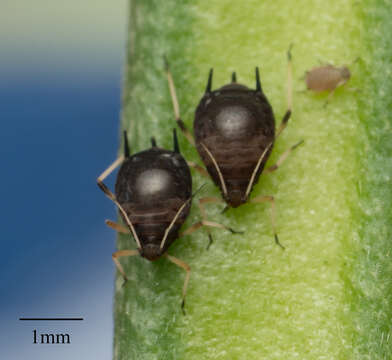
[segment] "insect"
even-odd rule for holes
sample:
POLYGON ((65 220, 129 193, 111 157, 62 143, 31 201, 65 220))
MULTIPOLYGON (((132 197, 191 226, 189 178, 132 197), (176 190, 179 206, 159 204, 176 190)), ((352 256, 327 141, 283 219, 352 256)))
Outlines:
MULTIPOLYGON (((334 93, 336 89, 344 85, 349 81, 351 77, 351 73, 348 66, 336 67, 330 64, 315 67, 305 73, 305 77, 304 77, 307 89, 316 92, 329 92, 325 105, 327 105, 334 93)), ((359 57, 352 62, 353 64, 359 60, 359 57)))
POLYGON ((117 268, 125 280, 128 280, 124 270, 119 260, 122 257, 139 255, 151 261, 164 257, 186 271, 186 275, 183 287, 181 307, 184 313, 185 297, 190 275, 190 266, 183 261, 167 253, 168 248, 178 238, 189 234, 203 226, 210 226, 235 231, 218 223, 207 221, 199 221, 181 233, 179 233, 180 228, 188 216, 194 194, 192 196, 192 180, 188 164, 180 153, 177 135, 174 128, 173 135, 174 151, 158 148, 154 138, 151 138, 152 147, 147 150, 131 155, 126 132, 124 130, 124 153, 105 170, 97 179, 98 186, 116 205, 126 226, 106 219, 108 226, 121 233, 132 235, 137 245, 137 250, 120 250, 113 253, 112 257, 117 268), (114 195, 102 181, 108 176, 121 164, 115 186, 115 193, 114 195))
MULTIPOLYGON (((227 84, 216 90, 212 90, 213 69, 210 70, 205 92, 196 109, 194 123, 195 140, 180 117, 179 107, 173 80, 168 63, 166 63, 167 76, 177 124, 187 138, 196 148, 210 176, 219 188, 227 209, 231 207, 235 208, 247 202, 257 203, 268 202, 272 205, 271 220, 276 243, 283 248, 279 241, 275 225, 275 204, 273 196, 265 195, 250 199, 251 190, 257 182, 264 168, 273 147, 275 141, 285 128, 291 116, 292 100, 291 45, 287 53, 288 61, 288 101, 287 110, 277 131, 275 129, 275 119, 272 108, 262 90, 258 68, 256 66, 256 89, 251 89, 237 82, 236 72, 232 74, 231 83, 227 84)), ((285 152, 274 165, 268 168, 265 172, 271 172, 277 170, 288 154, 303 142, 300 141, 285 152)), ((222 199, 214 198, 199 199, 200 203, 222 202, 222 199)), ((196 170, 205 175, 205 171, 195 166, 196 170)))
POLYGON ((126 226, 106 219, 107 225, 121 233, 132 234, 137 246, 137 250, 121 250, 114 252, 112 256, 117 268, 126 281, 127 277, 119 260, 120 257, 139 255, 151 261, 156 260, 163 256, 186 271, 186 275, 182 294, 182 308, 184 308, 186 291, 190 275, 190 267, 183 261, 168 254, 167 251, 170 246, 179 236, 179 230, 189 213, 192 199, 192 181, 189 167, 180 153, 177 136, 174 129, 173 133, 174 151, 167 150, 157 147, 155 139, 151 139, 152 145, 150 149, 131 155, 126 132, 124 130, 124 153, 98 177, 97 183, 100 188, 116 205, 126 226), (115 186, 115 195, 111 192, 103 182, 106 177, 121 164, 115 186))
POLYGON ((350 79, 351 75, 350 71, 347 66, 340 67, 336 67, 330 64, 328 65, 313 68, 309 71, 306 72, 305 79, 307 89, 312 91, 319 92, 325 91, 332 92, 338 87, 343 85, 350 79))

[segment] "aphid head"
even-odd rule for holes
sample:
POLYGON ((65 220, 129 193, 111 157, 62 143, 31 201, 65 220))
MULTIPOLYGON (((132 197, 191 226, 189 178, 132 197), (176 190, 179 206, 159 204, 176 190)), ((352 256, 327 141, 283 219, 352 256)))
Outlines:
POLYGON ((140 255, 145 258, 151 261, 157 260, 157 259, 161 257, 163 253, 163 249, 160 248, 159 244, 153 243, 146 243, 148 244, 144 244, 140 250, 140 255))
POLYGON ((343 79, 348 80, 350 79, 351 75, 351 73, 349 69, 347 68, 349 67, 344 66, 340 68, 340 72, 343 79))
POLYGON ((229 207, 231 207, 235 208, 247 202, 248 199, 244 192, 239 189, 233 189, 224 195, 224 198, 229 207))
POLYGON ((230 83, 225 85, 220 88, 220 91, 249 91, 249 89, 247 86, 239 84, 240 83, 230 83))

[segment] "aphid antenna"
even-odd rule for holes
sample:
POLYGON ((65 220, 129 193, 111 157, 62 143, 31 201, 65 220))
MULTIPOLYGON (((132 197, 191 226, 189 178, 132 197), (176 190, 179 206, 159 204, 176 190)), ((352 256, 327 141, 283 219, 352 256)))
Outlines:
POLYGON ((260 78, 259 69, 257 66, 255 70, 256 78, 256 91, 261 92, 261 85, 260 78))
POLYGON ((177 133, 175 128, 173 128, 173 136, 174 152, 176 153, 180 153, 180 149, 178 140, 177 133))
POLYGON ((134 227, 127 214, 123 208, 118 201, 115 198, 111 200, 118 206, 118 207, 120 211, 123 215, 127 223, 131 230, 133 236, 137 244, 137 246, 139 250, 142 248, 141 244, 140 239, 139 239, 134 227))
POLYGON ((213 69, 214 68, 211 68, 209 73, 208 80, 206 88, 205 93, 210 93, 211 91, 212 85, 213 69))
POLYGON ((232 83, 236 83, 237 81, 236 73, 235 70, 232 74, 232 75, 231 79, 232 83))
POLYGON ((160 249, 163 249, 164 246, 169 233, 175 222, 180 215, 183 210, 187 204, 191 201, 192 197, 188 198, 179 209, 169 225, 166 229, 162 240, 160 245, 160 249))
POLYGON ((127 132, 126 130, 123 131, 124 141, 124 156, 125 158, 129 158, 130 156, 130 149, 128 141, 127 132))
POLYGON ((253 172, 250 180, 245 194, 246 198, 248 198, 256 177, 256 175, 259 169, 262 162, 268 151, 271 147, 273 143, 271 142, 265 149, 259 158, 258 162, 253 172))
POLYGON ((207 153, 214 165, 219 177, 222 188, 223 193, 226 197, 227 193, 227 190, 225 182, 223 176, 217 163, 215 159, 212 154, 206 146, 201 141, 201 145, 207 153))
POLYGON ((178 211, 170 224, 165 231, 164 236, 162 240, 160 245, 160 249, 162 249, 163 248, 166 241, 168 235, 170 231, 178 217, 181 213, 184 208, 187 204, 189 202, 193 199, 196 195, 206 184, 207 183, 204 183, 192 194, 190 198, 185 201, 178 211))
POLYGON ((157 147, 157 145, 155 137, 151 137, 151 141, 152 147, 157 147))
POLYGON ((207 184, 205 183, 201 185, 191 196, 191 198, 194 198, 197 194, 198 193, 200 192, 202 188, 207 184))

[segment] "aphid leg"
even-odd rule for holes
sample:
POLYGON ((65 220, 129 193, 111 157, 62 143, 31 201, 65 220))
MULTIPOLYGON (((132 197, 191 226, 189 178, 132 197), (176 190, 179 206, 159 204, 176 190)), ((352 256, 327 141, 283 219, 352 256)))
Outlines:
POLYGON ((141 244, 139 239, 133 226, 128 216, 123 208, 117 200, 115 196, 109 189, 102 181, 102 175, 97 179, 97 183, 100 189, 104 192, 107 197, 115 203, 124 217, 127 223, 136 242, 139 249, 141 248, 141 244))
POLYGON ((130 230, 121 224, 114 222, 110 220, 105 220, 106 225, 118 232, 124 234, 130 234, 130 230))
POLYGON ((117 203, 115 196, 103 182, 104 179, 108 176, 121 164, 124 159, 124 156, 121 156, 111 164, 97 179, 97 183, 98 187, 102 190, 109 199, 116 203, 117 203))
POLYGON ((359 61, 360 60, 362 59, 360 57, 356 57, 352 62, 348 64, 348 67, 353 65, 359 61))
MULTIPOLYGON (((202 218, 203 221, 206 221, 207 217, 205 209, 203 204, 210 202, 214 202, 214 199, 216 198, 200 198, 198 204, 202 218), (208 201, 211 200, 213 201, 208 201)), ((206 231, 208 235, 209 241, 208 246, 207 244, 207 249, 208 251, 213 242, 213 238, 211 233, 208 228, 209 227, 206 227, 206 231)))
POLYGON ((202 227, 203 225, 202 221, 200 221, 192 225, 185 230, 179 233, 179 237, 182 237, 190 234, 202 227))
POLYGON ((292 77, 292 56, 291 52, 293 45, 291 43, 287 52, 287 58, 288 62, 287 67, 287 108, 290 112, 292 109, 292 96, 293 92, 292 77))
POLYGON ((230 208, 230 206, 228 205, 226 205, 221 212, 221 214, 222 214, 229 210, 230 208))
MULTIPOLYGON (((193 232, 197 230, 203 226, 212 227, 223 229, 229 231, 233 234, 242 234, 245 232, 241 231, 237 231, 231 228, 219 223, 213 222, 207 220, 203 220, 194 224, 184 231, 178 236, 183 236, 188 235, 193 232)), ((213 242, 212 236, 209 233, 209 243, 207 247, 207 250, 213 242)))
POLYGON ((105 193, 106 196, 116 204, 123 216, 127 223, 136 242, 139 249, 141 248, 141 244, 139 239, 133 226, 125 211, 122 207, 118 202, 115 196, 103 182, 104 179, 117 167, 122 163, 124 159, 130 157, 130 151, 126 131, 124 131, 124 155, 122 155, 109 166, 97 179, 97 184, 101 190, 105 193))
POLYGON ((334 89, 330 91, 325 102, 324 103, 323 107, 326 108, 329 103, 331 100, 333 96, 336 89, 336 86, 334 89))
POLYGON ((166 254, 163 255, 166 257, 172 262, 176 265, 182 268, 186 271, 186 275, 183 287, 182 294, 182 299, 181 308, 184 315, 186 314, 185 311, 185 300, 187 288, 190 277, 190 272, 191 270, 189 265, 181 260, 166 253, 166 254))
POLYGON ((130 155, 130 150, 128 142, 127 133, 126 131, 123 132, 124 140, 124 155, 119 156, 105 171, 97 178, 97 183, 98 185, 105 194, 112 200, 114 199, 114 196, 109 190, 103 182, 104 179, 108 176, 119 166, 120 166, 124 159, 129 157, 130 155))
POLYGON ((287 52, 287 57, 288 61, 287 68, 287 110, 282 120, 278 130, 276 134, 275 139, 278 138, 287 125, 289 118, 290 120, 292 109, 292 96, 293 92, 292 79, 292 59, 291 50, 293 46, 293 44, 291 44, 287 52))
POLYGON ((137 250, 120 250, 118 251, 117 251, 112 254, 112 258, 115 263, 118 270, 121 274, 126 282, 128 279, 125 273, 123 268, 118 259, 119 257, 132 256, 139 255, 139 251, 137 250))
POLYGON ((224 203, 226 202, 222 199, 217 197, 206 197, 204 198, 200 198, 199 201, 201 204, 212 203, 224 203))
POLYGON ((203 204, 208 203, 219 203, 224 202, 223 200, 218 198, 212 197, 200 198, 198 204, 202 218, 202 221, 197 222, 179 234, 179 237, 185 236, 190 234, 204 226, 207 227, 206 230, 209 238, 209 242, 207 246, 207 251, 213 242, 213 239, 208 227, 214 227, 230 231, 233 234, 241 234, 244 232, 234 230, 231 228, 219 223, 208 221, 205 210, 203 204))
POLYGON ((160 249, 163 249, 167 238, 170 232, 176 221, 186 206, 191 200, 193 198, 190 198, 184 202, 177 212, 169 225, 166 229, 162 240, 160 245, 160 249))
POLYGON ((205 169, 201 166, 194 162, 188 161, 187 162, 188 166, 191 167, 203 176, 208 177, 209 177, 209 175, 206 169, 205 169))
POLYGON ((337 89, 342 86, 346 84, 347 82, 347 80, 341 80, 336 86, 335 88, 331 90, 323 106, 324 108, 328 105, 332 98, 336 90, 337 89))
POLYGON ((179 105, 177 97, 174 83, 172 75, 170 70, 168 61, 166 57, 164 57, 165 65, 165 69, 166 69, 169 87, 170 92, 172 100, 173 108, 175 116, 176 121, 179 127, 180 128, 184 135, 192 145, 196 145, 193 137, 191 133, 187 128, 182 120, 180 116, 180 112, 179 105))
POLYGON ((124 156, 122 155, 114 161, 108 168, 103 171, 101 175, 97 178, 97 182, 98 184, 103 182, 104 179, 108 176, 123 162, 124 158, 124 156))
POLYGON ((279 238, 276 230, 275 217, 276 216, 275 209, 275 204, 274 197, 272 196, 259 196, 257 197, 249 200, 249 202, 254 203, 270 202, 271 206, 271 221, 274 234, 274 238, 277 245, 279 245, 284 251, 285 247, 279 242, 279 238))
POLYGON ((262 154, 261 154, 253 172, 251 177, 245 194, 246 196, 247 199, 249 195, 254 184, 254 182, 256 178, 257 173, 263 160, 271 146, 272 146, 272 141, 264 150, 262 154))
POLYGON ((332 90, 330 91, 324 104, 323 106, 325 109, 331 100, 335 92, 335 91, 339 85, 337 86, 332 90))
POLYGON ((227 188, 224 179, 223 175, 216 160, 210 151, 207 147, 203 142, 200 142, 200 144, 204 149, 210 158, 216 170, 220 180, 221 186, 222 191, 224 195, 227 195, 227 188))
POLYGON ((241 234, 245 233, 243 231, 239 231, 235 230, 230 227, 226 226, 225 225, 214 222, 208 221, 202 221, 202 225, 206 226, 220 228, 229 231, 233 234, 241 234))
POLYGON ((362 90, 360 88, 356 87, 350 87, 346 88, 347 91, 356 92, 361 92, 362 90))
POLYGON ((277 170, 286 159, 292 151, 305 142, 304 141, 304 140, 299 141, 299 142, 292 146, 282 154, 279 158, 276 163, 264 170, 264 173, 270 173, 277 170))
POLYGON ((282 120, 278 130, 275 136, 275 139, 278 138, 283 131, 286 127, 289 119, 290 119, 291 115, 291 110, 287 110, 282 120))

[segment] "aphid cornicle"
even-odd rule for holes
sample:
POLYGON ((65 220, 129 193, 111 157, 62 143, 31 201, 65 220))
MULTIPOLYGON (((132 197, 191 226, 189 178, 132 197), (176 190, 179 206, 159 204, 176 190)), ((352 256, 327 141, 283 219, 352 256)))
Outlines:
POLYGON ((182 308, 184 304, 187 285, 189 280, 190 268, 185 262, 167 254, 168 247, 179 237, 179 229, 189 214, 192 198, 192 181, 189 167, 180 153, 177 137, 174 129, 173 133, 174 143, 174 151, 162 149, 156 146, 155 138, 152 138, 152 147, 147 150, 131 155, 129 148, 126 131, 124 134, 124 155, 121 156, 98 177, 97 181, 98 185, 104 192, 117 206, 120 211, 121 216, 126 226, 107 220, 106 224, 119 232, 132 235, 137 245, 137 250, 120 250, 113 253, 112 257, 119 271, 126 281, 127 277, 123 268, 119 261, 119 257, 139 255, 151 261, 164 256, 187 272, 183 289, 183 297, 182 308), (114 195, 102 181, 120 164, 122 164, 119 170, 115 187, 114 195))
MULTIPOLYGON (((195 141, 181 119, 173 80, 168 65, 166 66, 170 90, 177 123, 190 142, 195 145, 200 156, 207 169, 209 175, 220 189, 222 196, 228 207, 237 207, 247 202, 270 202, 272 209, 271 219, 274 232, 275 241, 280 245, 275 227, 274 200, 272 196, 261 196, 251 199, 249 197, 253 187, 257 182, 265 166, 276 139, 286 126, 291 114, 292 93, 291 86, 292 79, 291 70, 291 47, 288 52, 288 107, 277 132, 275 128, 275 120, 272 108, 262 90, 258 68, 256 66, 256 89, 251 89, 237 82, 236 73, 232 73, 232 82, 216 90, 212 91, 212 82, 213 70, 210 71, 205 92, 195 112, 194 129, 195 141)), ((290 152, 299 145, 302 141, 293 146, 282 155, 275 164, 265 170, 271 172, 277 169, 290 152)), ((219 202, 220 199, 208 198, 199 202, 219 202)), ((195 167, 199 172, 203 173, 199 168, 195 167)))

